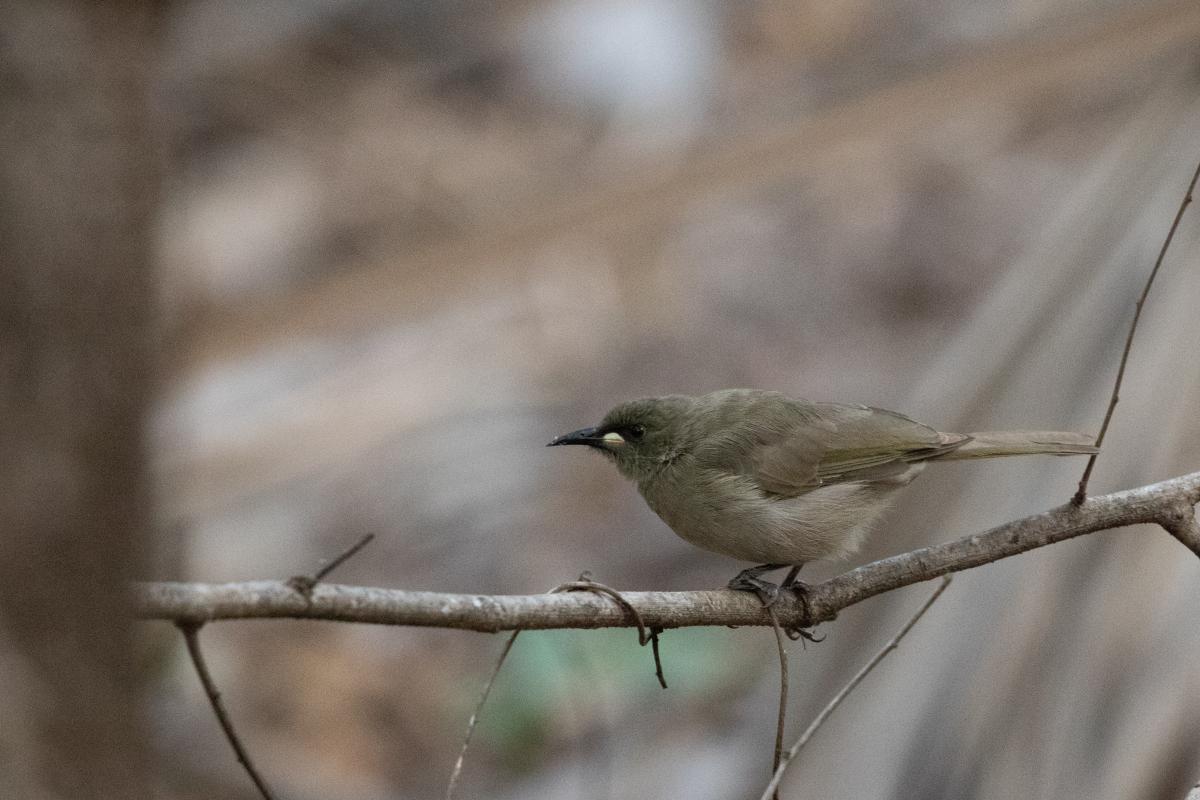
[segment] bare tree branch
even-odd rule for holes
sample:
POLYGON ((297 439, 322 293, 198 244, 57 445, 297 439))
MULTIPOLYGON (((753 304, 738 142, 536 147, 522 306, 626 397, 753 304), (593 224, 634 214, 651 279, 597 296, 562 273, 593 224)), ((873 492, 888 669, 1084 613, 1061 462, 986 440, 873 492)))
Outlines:
POLYGON ((286 582, 289 586, 307 598, 311 597, 312 590, 322 580, 356 554, 376 537, 374 533, 369 533, 362 537, 353 545, 311 575, 295 575, 286 582))
POLYGON ((1182 543, 1200 557, 1200 523, 1191 504, 1185 502, 1181 502, 1165 512, 1159 523, 1182 543))
POLYGON ((208 668, 199 643, 198 633, 202 623, 182 622, 177 624, 183 634, 191 660, 218 721, 237 758, 262 796, 266 800, 274 800, 274 796, 265 781, 261 776, 241 741, 225 709, 219 692, 208 668))
MULTIPOLYGON (((1183 216, 1193 199, 1193 193, 1200 177, 1200 163, 1198 163, 1167 233, 1154 264, 1135 306, 1135 310, 1124 346, 1107 409, 1095 441, 1097 448, 1102 445, 1119 399, 1119 395, 1135 336, 1144 306, 1183 216)), ((1093 453, 1088 460, 1071 503, 1081 505, 1087 497, 1087 487, 1099 453, 1093 453)))
POLYGON ((313 574, 312 579, 314 584, 323 580, 336 569, 356 554, 364 547, 372 541, 375 537, 375 533, 368 533, 362 537, 353 545, 340 554, 331 561, 319 569, 313 574))
MULTIPOLYGON (((629 615, 632 624, 638 629, 639 645, 653 644, 656 677, 663 689, 667 688, 659 654, 657 629, 647 630, 636 607, 627 601, 621 593, 604 584, 595 581, 585 571, 578 580, 561 584, 549 591, 550 595, 566 592, 588 592, 612 599, 629 615)), ((513 632, 507 641, 485 685, 483 692, 469 721, 462 745, 451 774, 446 791, 446 800, 452 800, 459 781, 473 734, 495 681, 521 631, 517 629, 513 632)))
MULTIPOLYGON (((138 585, 136 610, 139 617, 195 624, 221 619, 290 618, 449 628, 482 631, 623 627, 632 626, 629 611, 596 594, 575 592, 547 595, 466 595, 319 584, 307 600, 280 580, 222 584, 164 582, 138 585)), ((1081 506, 1067 505, 1004 524, 981 533, 872 562, 810 588, 806 603, 790 597, 781 598, 774 609, 783 628, 808 627, 835 618, 840 610, 887 591, 978 566, 1086 534, 1137 524, 1159 524, 1200 556, 1200 537, 1193 508, 1200 500, 1199 472, 1145 486, 1089 499, 1081 506)), ((721 590, 686 592, 622 592, 649 629, 726 625, 771 625, 770 617, 758 599, 749 593, 721 590)))
POLYGON ((789 764, 836 709, 886 656, 897 648, 900 642, 949 586, 952 580, 951 575, 943 576, 942 582, 926 601, 892 638, 833 698, 822 710, 794 744, 784 753, 781 749, 781 744, 777 744, 776 761, 773 777, 763 792, 760 800, 769 800, 773 795, 777 797, 778 787, 789 764))
POLYGON ((490 674, 475 708, 469 720, 465 735, 449 779, 445 795, 446 800, 453 800, 473 735, 490 694, 493 686, 515 642, 521 631, 516 629, 508 638, 490 674))
MULTIPOLYGON (((771 605, 766 605, 766 610, 773 628, 780 666, 780 690, 776 731, 772 762, 772 775, 776 774, 780 768, 783 757, 783 741, 785 730, 789 683, 788 657, 785 644, 786 636, 771 605)), ((772 800, 779 800, 777 792, 772 800)), ((766 795, 770 796, 773 794, 770 790, 766 795)))

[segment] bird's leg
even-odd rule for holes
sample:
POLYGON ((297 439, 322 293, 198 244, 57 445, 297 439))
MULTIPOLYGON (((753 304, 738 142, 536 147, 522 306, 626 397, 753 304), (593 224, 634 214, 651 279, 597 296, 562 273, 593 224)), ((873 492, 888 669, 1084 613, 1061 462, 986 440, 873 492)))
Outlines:
POLYGON ((761 574, 784 568, 788 564, 763 564, 743 570, 727 583, 728 588, 739 591, 750 591, 757 595, 764 606, 770 606, 777 602, 779 587, 761 578, 761 574))
POLYGON ((781 589, 793 589, 798 593, 805 593, 809 588, 807 584, 797 580, 798 575, 804 564, 798 564, 791 567, 779 587, 781 589))
POLYGON ((791 589, 803 600, 811 588, 809 584, 798 580, 797 577, 804 564, 793 565, 778 588, 782 589, 791 589))

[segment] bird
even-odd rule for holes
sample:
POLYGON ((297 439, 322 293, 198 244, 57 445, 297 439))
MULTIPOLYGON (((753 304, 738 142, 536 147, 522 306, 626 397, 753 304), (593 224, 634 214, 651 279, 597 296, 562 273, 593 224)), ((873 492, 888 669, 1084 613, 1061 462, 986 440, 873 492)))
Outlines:
POLYGON ((726 389, 698 396, 674 395, 636 399, 612 407, 599 424, 555 437, 547 446, 583 445, 606 456, 623 476, 633 481, 649 507, 682 539, 703 549, 754 564, 727 582, 730 589, 754 592, 766 606, 776 602, 780 589, 807 590, 796 578, 802 566, 811 561, 844 558, 856 552, 893 499, 932 462, 1024 455, 1087 455, 1099 452, 1092 437, 1076 433, 1029 431, 945 433, 894 411, 862 405, 808 401, 765 389, 726 389), (766 580, 762 575, 791 567, 779 586, 766 580))

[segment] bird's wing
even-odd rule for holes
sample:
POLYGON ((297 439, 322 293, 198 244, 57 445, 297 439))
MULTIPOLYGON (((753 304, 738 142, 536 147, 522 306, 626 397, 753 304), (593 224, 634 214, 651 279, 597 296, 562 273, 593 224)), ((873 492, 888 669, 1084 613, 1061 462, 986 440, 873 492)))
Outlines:
POLYGON ((862 406, 793 401, 786 407, 770 404, 752 405, 724 439, 735 457, 725 467, 751 478, 768 494, 784 497, 798 496, 823 485, 853 481, 885 480, 908 470, 908 465, 961 446, 969 437, 939 432, 895 412, 862 406))

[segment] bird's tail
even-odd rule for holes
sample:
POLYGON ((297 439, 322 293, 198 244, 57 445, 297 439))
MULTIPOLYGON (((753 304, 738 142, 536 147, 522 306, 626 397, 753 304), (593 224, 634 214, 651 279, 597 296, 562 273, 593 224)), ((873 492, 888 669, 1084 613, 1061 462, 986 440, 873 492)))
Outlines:
POLYGON ((1004 456, 1044 454, 1053 455, 1085 455, 1098 453, 1099 449, 1094 444, 1094 436, 1067 432, 1029 431, 1013 431, 1009 432, 983 432, 970 434, 970 439, 960 446, 930 460, 957 460, 1000 457, 1004 456))

